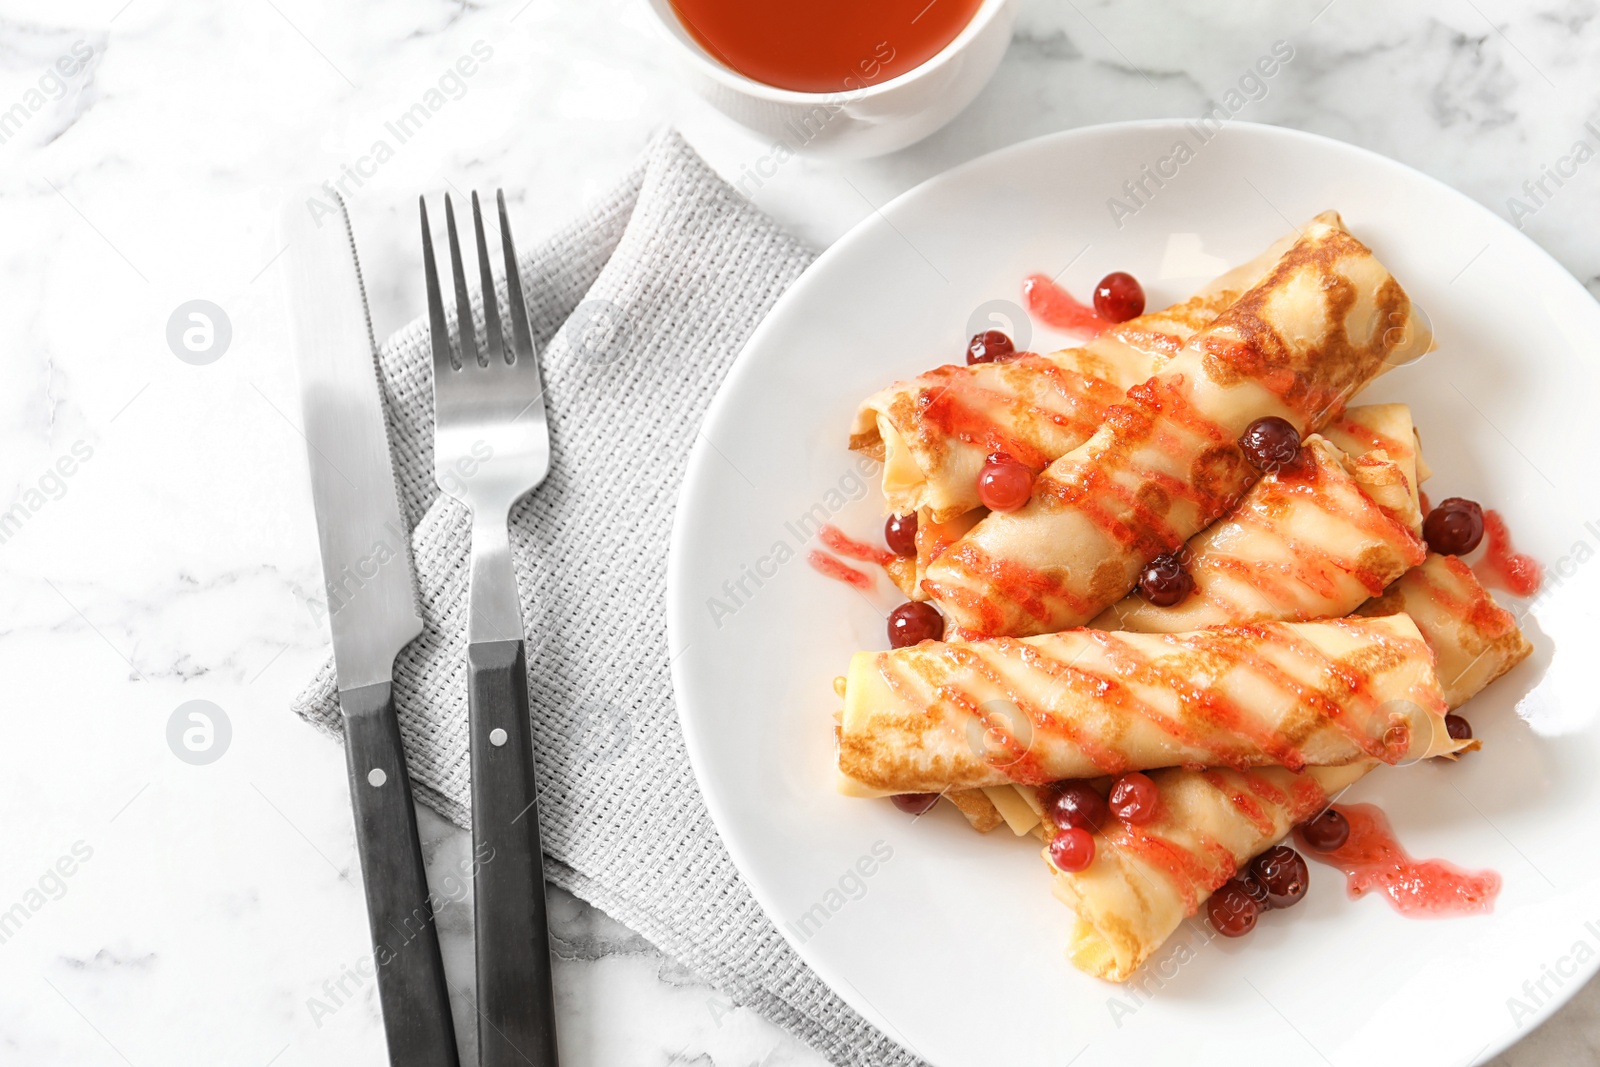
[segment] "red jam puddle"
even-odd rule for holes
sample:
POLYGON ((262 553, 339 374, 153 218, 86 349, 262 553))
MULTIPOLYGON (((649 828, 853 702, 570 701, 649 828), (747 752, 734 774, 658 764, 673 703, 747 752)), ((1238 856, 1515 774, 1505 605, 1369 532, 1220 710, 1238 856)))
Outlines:
POLYGON ((874 583, 871 575, 848 565, 833 556, 819 550, 812 550, 807 557, 808 562, 813 569, 826 577, 839 581, 863 591, 870 591, 873 587, 874 583))
POLYGON ((850 538, 837 527, 830 524, 824 524, 817 534, 824 545, 838 554, 851 559, 883 566, 892 562, 897 558, 895 554, 887 549, 850 538))
POLYGON ((1514 550, 1506 522, 1500 513, 1487 508, 1484 513, 1484 525, 1486 548, 1485 555, 1480 564, 1480 576, 1500 586, 1515 595, 1525 597, 1534 595, 1542 585, 1543 567, 1532 557, 1514 550))
POLYGON ((1080 302, 1046 275, 1036 273, 1028 275, 1023 284, 1023 293, 1028 312, 1050 326, 1066 331, 1094 337, 1114 324, 1100 315, 1093 307, 1080 302))
MULTIPOLYGON (((832 552, 850 559, 885 567, 899 558, 892 551, 850 537, 833 524, 825 524, 818 530, 818 538, 832 552)), ((870 591, 874 586, 874 576, 847 564, 828 552, 813 550, 806 556, 810 566, 824 576, 844 583, 863 591, 870 591)))
POLYGON ((1296 838, 1305 855, 1345 871, 1350 898, 1355 899, 1374 891, 1384 894, 1399 913, 1415 919, 1491 913, 1502 884, 1500 875, 1493 871, 1467 871, 1440 859, 1416 861, 1398 842, 1383 811, 1371 804, 1337 805, 1350 824, 1350 836, 1343 846, 1327 853, 1310 848, 1297 829, 1296 838))

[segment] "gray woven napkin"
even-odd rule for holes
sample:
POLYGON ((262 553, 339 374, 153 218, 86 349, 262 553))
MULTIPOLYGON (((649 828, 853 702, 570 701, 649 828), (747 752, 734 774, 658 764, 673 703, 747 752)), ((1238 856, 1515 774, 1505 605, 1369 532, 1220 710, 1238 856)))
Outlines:
MULTIPOLYGON (((915 1061, 831 993, 790 948, 745 888, 706 811, 686 754, 674 707, 665 624, 665 579, 668 544, 680 480, 705 409, 746 337, 813 256, 719 179, 675 133, 667 133, 620 184, 521 259, 534 339, 543 352, 553 456, 549 479, 513 511, 512 542, 529 646, 529 678, 547 878, 638 931, 733 998, 789 1029, 839 1064, 911 1064, 915 1061)), ((426 319, 419 319, 382 345, 380 363, 399 480, 420 584, 425 631, 395 662, 395 697, 416 795, 459 826, 471 825, 464 665, 469 514, 433 484, 431 370, 426 319)), ((295 703, 296 712, 332 734, 342 733, 330 659, 295 703)))

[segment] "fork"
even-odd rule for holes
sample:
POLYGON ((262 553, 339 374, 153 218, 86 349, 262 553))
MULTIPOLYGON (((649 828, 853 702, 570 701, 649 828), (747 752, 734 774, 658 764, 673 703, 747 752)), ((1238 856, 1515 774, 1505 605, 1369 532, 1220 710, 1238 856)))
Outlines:
POLYGON ((483 1067, 557 1067, 557 1045, 522 619, 507 525, 511 506, 546 479, 550 448, 540 369, 535 356, 503 192, 496 191, 512 343, 505 344, 478 196, 471 197, 485 321, 485 351, 479 351, 452 202, 446 194, 445 210, 456 303, 460 358, 453 356, 424 197, 419 199, 432 350, 435 421, 434 475, 441 490, 472 511, 467 663, 474 856, 478 863, 474 885, 479 1064, 483 1067))

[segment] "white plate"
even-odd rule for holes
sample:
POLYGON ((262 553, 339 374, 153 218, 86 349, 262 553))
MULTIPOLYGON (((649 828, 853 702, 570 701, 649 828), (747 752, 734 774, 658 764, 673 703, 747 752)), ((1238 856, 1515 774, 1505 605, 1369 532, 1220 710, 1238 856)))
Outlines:
MULTIPOLYGON (((700 785, 723 838, 757 899, 814 970, 862 1014, 935 1065, 1194 1063, 1463 1064, 1491 1057, 1549 1014, 1600 965, 1600 800, 1592 661, 1600 647, 1600 496, 1596 361, 1600 308, 1554 260, 1480 205, 1405 166, 1341 143, 1279 128, 1233 124, 1204 144, 1118 229, 1107 200, 1196 135, 1178 123, 1133 123, 1076 130, 1011 147, 958 168, 909 192, 833 246, 785 296, 751 340, 713 404, 683 487, 669 570, 669 615, 678 706, 700 785), (881 575, 870 599, 811 570, 802 515, 823 514, 852 534, 881 539, 882 497, 844 443, 857 402, 889 381, 957 360, 992 300, 1016 304, 1023 276, 1043 269, 1082 297, 1108 270, 1131 270, 1161 307, 1326 208, 1336 208, 1433 318, 1440 349, 1381 380, 1362 397, 1411 403, 1432 469, 1431 496, 1468 495, 1504 512, 1518 544, 1550 567, 1549 590, 1524 620, 1537 652, 1467 709, 1485 749, 1458 764, 1383 770, 1360 783, 1352 798, 1381 803, 1412 853, 1500 871, 1505 884, 1493 916, 1428 922, 1402 919, 1381 898, 1347 899, 1339 872, 1313 862, 1310 896, 1235 943, 1181 934, 1127 987, 1079 974, 1064 957, 1071 913, 1055 901, 1034 840, 972 833, 946 804, 915 822, 888 803, 843 799, 832 788, 832 681, 856 649, 887 647, 882 614, 899 601, 881 575)), ((1055 340, 1035 328, 1030 347, 1046 351, 1055 340)))

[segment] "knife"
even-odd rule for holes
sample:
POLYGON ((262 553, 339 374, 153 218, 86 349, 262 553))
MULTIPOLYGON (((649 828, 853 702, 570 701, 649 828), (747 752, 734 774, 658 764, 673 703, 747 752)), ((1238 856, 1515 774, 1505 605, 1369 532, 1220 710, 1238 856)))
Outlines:
POLYGON ((376 347, 346 205, 335 196, 335 210, 321 209, 326 191, 317 188, 284 203, 278 225, 308 454, 358 844, 382 1013, 391 1065, 398 1067, 456 1067, 459 1063, 446 983, 416 826, 409 776, 393 701, 392 676, 394 656, 423 631, 406 526, 402 518, 377 373, 376 347))

